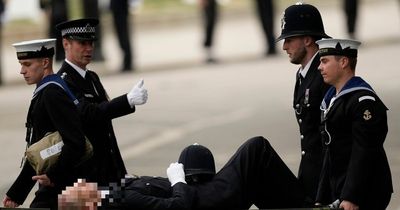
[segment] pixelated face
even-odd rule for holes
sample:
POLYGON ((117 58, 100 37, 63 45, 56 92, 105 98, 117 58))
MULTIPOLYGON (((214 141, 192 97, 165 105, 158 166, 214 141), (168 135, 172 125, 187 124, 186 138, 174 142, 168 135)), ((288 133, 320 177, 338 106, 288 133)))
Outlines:
POLYGON ((97 190, 97 183, 77 182, 79 183, 74 183, 74 186, 68 187, 64 190, 62 192, 58 197, 58 210, 68 210, 72 209, 77 210, 97 210, 98 203, 102 202, 101 201, 101 192, 97 190))
POLYGON ((44 59, 40 58, 36 58, 32 59, 28 59, 18 60, 21 65, 20 74, 22 74, 25 80, 28 85, 35 84, 39 83, 44 77, 45 76, 44 67, 45 64, 44 59))

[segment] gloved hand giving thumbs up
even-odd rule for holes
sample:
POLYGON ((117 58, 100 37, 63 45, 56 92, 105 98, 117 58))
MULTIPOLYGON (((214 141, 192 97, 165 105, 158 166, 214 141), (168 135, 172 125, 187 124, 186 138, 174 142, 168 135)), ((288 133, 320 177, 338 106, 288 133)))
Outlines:
POLYGON ((144 81, 142 78, 131 90, 127 95, 128 101, 131 107, 135 106, 136 105, 141 105, 146 103, 148 97, 147 90, 143 87, 144 83, 144 81))

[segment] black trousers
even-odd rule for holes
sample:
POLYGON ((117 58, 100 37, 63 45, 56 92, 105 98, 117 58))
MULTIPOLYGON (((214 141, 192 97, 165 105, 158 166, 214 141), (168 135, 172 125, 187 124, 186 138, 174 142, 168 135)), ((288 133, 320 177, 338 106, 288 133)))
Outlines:
POLYGON ((272 0, 256 0, 256 8, 259 20, 260 20, 264 34, 264 37, 268 46, 266 49, 267 49, 267 53, 275 53, 275 44, 274 23, 274 8, 272 0))
POLYGON ((347 32, 350 34, 354 34, 356 29, 356 24, 358 12, 358 0, 344 0, 344 9, 346 17, 347 28, 347 32))
POLYGON ((253 204, 260 208, 296 208, 304 205, 304 193, 296 177, 285 164, 265 138, 261 137, 254 137, 245 142, 237 151, 228 162, 216 175, 212 181, 202 185, 196 186, 197 200, 194 206, 199 209, 247 209, 253 204))
POLYGON ((204 4, 202 8, 204 23, 204 39, 203 46, 207 48, 209 48, 213 46, 214 35, 215 27, 217 21, 218 13, 218 6, 216 0, 207 0, 205 6, 204 4))
POLYGON ((129 7, 128 2, 127 0, 120 1, 118 0, 111 0, 110 5, 111 3, 111 8, 113 19, 114 25, 116 32, 120 48, 122 49, 123 55, 122 71, 131 70, 134 68, 132 60, 132 51, 131 46, 130 35, 129 12, 127 8, 129 7))

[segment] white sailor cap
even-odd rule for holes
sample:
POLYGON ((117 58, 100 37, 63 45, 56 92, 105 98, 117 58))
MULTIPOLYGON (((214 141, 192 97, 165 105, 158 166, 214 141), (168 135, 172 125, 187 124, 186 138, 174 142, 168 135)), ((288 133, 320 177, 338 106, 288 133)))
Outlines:
POLYGON ((55 45, 56 39, 40 39, 36 40, 33 40, 20 42, 12 44, 16 49, 17 57, 19 60, 35 58, 51 58, 55 53, 55 45))
POLYGON ((358 48, 361 44, 362 43, 356 40, 344 39, 322 39, 315 42, 319 45, 319 54, 320 56, 333 55, 339 55, 343 56, 356 58, 357 56, 358 48))
POLYGON ((62 37, 77 40, 84 40, 93 41, 97 40, 95 32, 96 32, 96 26, 98 25, 99 21, 98 19, 92 18, 85 18, 83 19, 79 19, 63 22, 56 25, 56 29, 60 31, 62 36, 62 37))

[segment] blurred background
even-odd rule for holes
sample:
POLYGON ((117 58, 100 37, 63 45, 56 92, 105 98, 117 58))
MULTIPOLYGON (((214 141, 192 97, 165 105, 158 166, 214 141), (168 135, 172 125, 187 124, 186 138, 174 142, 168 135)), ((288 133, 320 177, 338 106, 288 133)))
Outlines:
MULTIPOLYGON (((297 67, 290 63, 288 57, 282 50, 282 41, 271 46, 262 23, 256 0, 218 0, 214 9, 208 10, 207 17, 200 0, 130 0, 125 8, 129 29, 130 56, 126 56, 128 44, 121 44, 115 28, 124 24, 115 24, 117 8, 111 9, 109 0, 55 0, 64 3, 55 14, 50 12, 54 6, 51 0, 4 0, 5 9, 1 16, 0 61, 0 146, 4 149, 0 153, 0 198, 4 195, 19 173, 19 164, 25 148, 24 136, 25 130, 24 125, 27 111, 34 87, 26 85, 19 72, 19 66, 12 43, 26 40, 50 37, 52 14, 69 19, 98 16, 100 20, 100 36, 95 59, 88 67, 98 73, 111 98, 127 92, 140 78, 144 78, 149 97, 148 103, 137 108, 137 113, 113 120, 114 127, 121 151, 129 172, 140 175, 165 176, 165 170, 169 163, 177 160, 180 152, 185 146, 197 142, 213 150, 218 170, 247 138, 259 135, 265 136, 296 175, 300 158, 299 134, 292 106, 292 97, 297 67), (206 41, 206 22, 215 19, 211 44, 206 41)), ((349 9, 347 14, 344 6, 347 0, 333 0, 327 1, 311 0, 305 2, 315 5, 321 12, 327 34, 335 38, 354 38, 362 41, 356 73, 368 81, 389 108, 389 131, 385 146, 391 166, 395 192, 388 210, 400 210, 400 155, 400 133, 400 77, 398 52, 400 48, 400 0, 358 0, 356 11, 349 9), (347 21, 355 17, 354 27, 347 21)), ((272 19, 272 35, 276 37, 280 34, 281 19, 284 9, 297 2, 290 0, 273 0, 272 19)), ((63 59, 56 61, 56 71, 63 59)), ((31 196, 23 206, 29 206, 31 196)))

